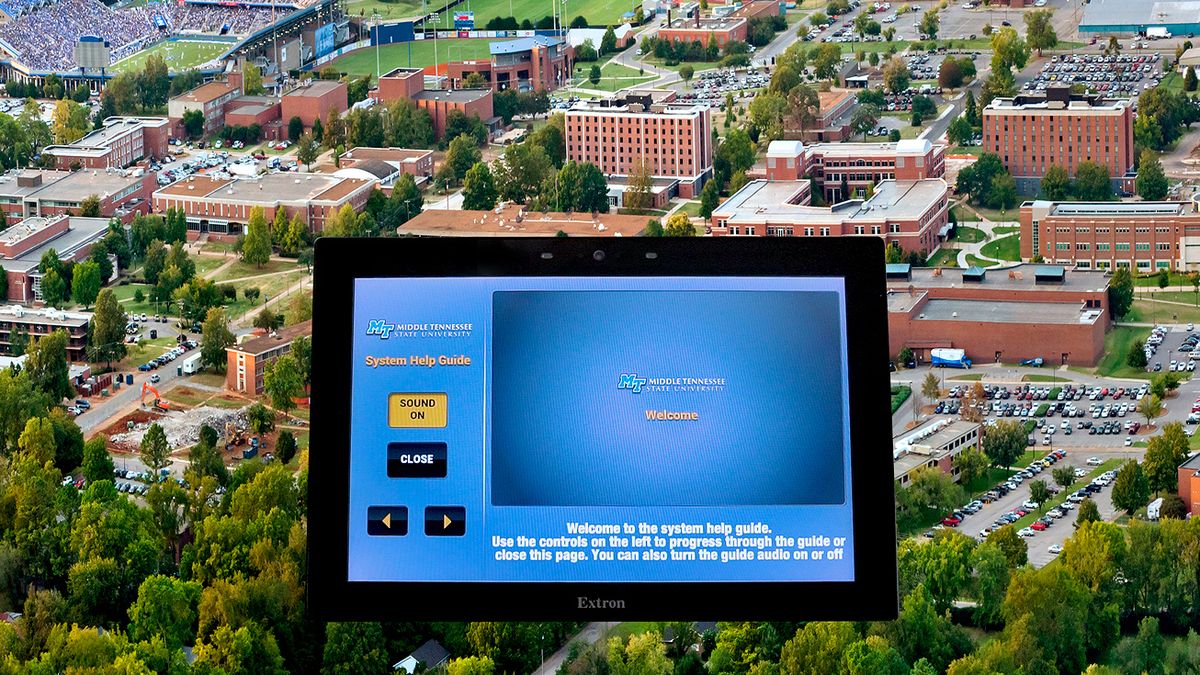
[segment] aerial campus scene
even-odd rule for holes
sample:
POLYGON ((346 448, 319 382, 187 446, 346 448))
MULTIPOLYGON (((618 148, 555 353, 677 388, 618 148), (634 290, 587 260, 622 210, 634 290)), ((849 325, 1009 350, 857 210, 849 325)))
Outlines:
POLYGON ((0 598, 0 671, 7 673, 334 673, 565 674, 1200 673, 1200 528, 1189 523, 1200 502, 1200 234, 1200 2, 1161 0, 776 1, 563 0, 0 0, 0 598), (307 517, 322 501, 308 490, 315 241, 321 237, 866 237, 884 240, 899 617, 873 622, 721 621, 721 609, 675 621, 429 622, 416 610, 391 622, 315 621, 306 608, 307 517))

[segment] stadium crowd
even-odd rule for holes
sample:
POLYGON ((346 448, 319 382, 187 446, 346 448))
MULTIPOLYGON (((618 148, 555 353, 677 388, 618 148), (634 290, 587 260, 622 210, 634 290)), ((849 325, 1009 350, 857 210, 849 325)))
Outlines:
POLYGON ((65 71, 74 68, 74 45, 82 35, 97 35, 109 42, 113 62, 133 54, 169 34, 193 32, 198 33, 244 35, 269 25, 294 9, 291 3, 275 7, 228 7, 213 5, 178 5, 173 1, 147 3, 139 6, 113 9, 96 0, 59 0, 49 3, 44 0, 0 0, 0 8, 7 13, 20 15, 0 26, 0 38, 10 46, 20 61, 32 69, 65 71), (13 5, 22 7, 10 12, 13 5))

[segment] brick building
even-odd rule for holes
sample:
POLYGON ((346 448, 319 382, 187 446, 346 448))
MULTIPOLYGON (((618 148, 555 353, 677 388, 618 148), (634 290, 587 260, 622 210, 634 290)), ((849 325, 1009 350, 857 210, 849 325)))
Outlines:
POLYGON ((233 99, 225 105, 224 126, 229 127, 258 125, 261 131, 262 140, 281 140, 287 135, 282 123, 282 105, 280 99, 274 97, 242 95, 233 99))
POLYGON ((0 207, 10 219, 78 213, 81 203, 91 195, 100 198, 100 214, 105 217, 117 217, 127 222, 136 214, 149 212, 150 198, 155 186, 154 174, 140 169, 128 170, 92 170, 69 172, 42 170, 14 171, 0 177, 0 207))
POLYGON ((1020 209, 1021 257, 1027 259, 1039 254, 1048 261, 1084 268, 1104 269, 1126 267, 1143 274, 1165 269, 1200 270, 1200 215, 1189 202, 1053 202, 1037 200, 1023 203, 1020 209))
POLYGON ((241 344, 227 348, 226 388, 230 390, 255 395, 261 394, 263 390, 265 369, 267 365, 290 351, 292 342, 299 337, 312 337, 312 321, 308 320, 279 330, 264 336, 249 339, 241 344))
POLYGON ((435 137, 440 140, 446 134, 446 121, 452 110, 458 110, 468 117, 476 116, 493 130, 498 126, 498 119, 493 116, 493 95, 491 89, 461 89, 459 90, 424 90, 416 94, 412 99, 418 108, 426 110, 431 116, 435 137))
POLYGON ((7 277, 7 297, 0 299, 23 303, 30 303, 42 300, 40 287, 41 273, 37 270, 42 256, 53 248, 60 260, 79 262, 87 258, 96 242, 102 239, 108 231, 108 220, 104 218, 69 217, 61 215, 49 218, 31 217, 0 232, 0 265, 7 277))
POLYGON ((432 178, 434 170, 433 151, 417 149, 357 147, 343 153, 339 158, 339 167, 324 165, 321 169, 339 176, 365 179, 373 178, 379 181, 378 187, 389 196, 394 183, 401 175, 406 174, 413 176, 418 186, 423 186, 432 178))
POLYGON ((52 308, 31 308, 18 305, 0 306, 0 353, 11 354, 14 334, 20 334, 29 340, 46 336, 57 330, 65 330, 68 336, 67 349, 68 360, 74 362, 85 362, 86 358, 88 326, 93 314, 86 312, 68 312, 52 308))
POLYGON ((765 175, 768 180, 796 180, 810 176, 826 202, 835 203, 844 199, 866 197, 867 189, 884 180, 911 181, 943 177, 945 172, 945 146, 935 145, 924 139, 913 139, 890 143, 819 143, 806 145, 800 141, 777 140, 770 143, 766 154, 765 175))
POLYGON ((1182 464, 1178 468, 1178 494, 1187 508, 1189 514, 1200 513, 1200 453, 1194 453, 1182 464))
POLYGON ((717 236, 797 236, 818 237, 841 236, 877 236, 908 251, 932 251, 945 231, 948 221, 948 187, 942 178, 914 181, 885 180, 878 184, 870 198, 849 200, 827 207, 810 206, 810 181, 752 181, 717 207, 712 214, 712 235, 717 236))
POLYGON ((968 448, 981 449, 982 436, 980 424, 961 420, 948 421, 943 419, 933 421, 911 430, 894 439, 893 455, 894 477, 898 487, 908 487, 914 472, 921 468, 937 468, 958 482, 960 470, 954 466, 954 459, 968 448))
POLYGON ((580 102, 567 111, 565 117, 567 159, 595 164, 605 175, 626 176, 635 174, 644 160, 653 177, 679 179, 679 196, 690 198, 698 194, 712 173, 713 151, 711 112, 706 105, 655 102, 653 95, 630 95, 624 97, 580 102))
POLYGON ((224 117, 226 104, 240 96, 242 92, 240 86, 230 82, 214 81, 199 86, 187 92, 171 98, 168 102, 168 115, 172 138, 183 138, 187 137, 183 124, 183 113, 194 110, 200 111, 204 117, 203 136, 218 133, 225 123, 224 117))
POLYGON ((423 68, 397 68, 379 77, 377 87, 370 93, 373 98, 381 102, 391 101, 404 98, 412 100, 419 93, 425 90, 425 74, 423 68))
POLYGON ((1042 356, 1048 363, 1093 366, 1104 353, 1104 337, 1109 321, 1106 273, 1095 270, 1066 269, 1055 265, 1018 265, 1008 269, 916 268, 904 264, 888 266, 889 352, 896 355, 904 347, 910 348, 919 362, 928 362, 931 348, 963 348, 974 363, 1011 362, 1042 356))
POLYGON ((255 179, 216 179, 202 175, 193 176, 160 189, 153 194, 154 212, 163 213, 169 208, 182 209, 187 216, 188 238, 193 239, 207 232, 213 239, 234 240, 243 230, 254 207, 262 207, 268 223, 273 220, 277 209, 284 208, 289 219, 298 215, 312 234, 320 233, 328 217, 348 203, 356 210, 363 208, 377 181, 342 177, 320 173, 284 173, 262 174, 255 179))
POLYGON ((481 211, 430 209, 424 211, 398 228, 400 234, 423 236, 474 236, 478 237, 555 236, 560 232, 573 236, 637 236, 643 233, 647 224, 647 217, 611 213, 589 214, 528 211, 523 205, 507 204, 497 210, 481 211))
POLYGON ((42 151, 56 158, 56 168, 63 170, 73 168, 94 169, 123 168, 145 158, 163 158, 168 154, 169 120, 164 117, 109 117, 101 128, 91 132, 72 144, 48 146, 42 151))
POLYGON ((348 110, 348 86, 345 82, 325 80, 308 80, 282 95, 281 108, 283 124, 288 124, 293 117, 298 117, 303 121, 305 129, 311 129, 317 119, 325 120, 331 112, 340 114, 348 110))
POLYGON ((480 74, 493 90, 498 91, 514 88, 520 91, 556 90, 570 79, 572 50, 562 39, 538 35, 513 40, 492 42, 489 47, 490 59, 452 62, 447 65, 447 72, 454 89, 461 87, 467 75, 473 72, 480 74))
POLYGON ((686 43, 699 42, 706 47, 714 38, 719 48, 731 41, 746 41, 748 30, 748 22, 746 18, 738 16, 720 17, 702 17, 698 15, 690 18, 681 17, 671 20, 667 26, 660 28, 657 34, 658 39, 674 43, 682 42, 686 43))
POLYGON ((1115 188, 1132 190, 1134 176, 1133 108, 1129 100, 1107 99, 1091 94, 1072 94, 1067 86, 1051 86, 1042 93, 995 99, 982 109, 983 149, 998 155, 1016 181, 1019 192, 1029 194, 1038 193, 1041 178, 1050 166, 1060 166, 1073 176, 1080 162, 1088 160, 1106 167, 1115 188))

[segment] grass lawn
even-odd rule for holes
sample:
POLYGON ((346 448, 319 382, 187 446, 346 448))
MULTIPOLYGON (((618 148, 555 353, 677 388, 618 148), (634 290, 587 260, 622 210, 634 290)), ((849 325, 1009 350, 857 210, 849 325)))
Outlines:
POLYGON ((999 226, 993 228, 993 233, 997 236, 1001 236, 1015 233, 1019 232, 1020 227, 1008 226, 999 226))
POLYGON ((684 203, 680 210, 682 212, 686 214, 690 217, 699 217, 701 204, 698 200, 692 200, 684 203))
MULTIPOLYGON (((356 16, 369 18, 377 12, 386 23, 389 19, 407 18, 421 15, 424 3, 419 0, 405 0, 394 2, 386 2, 382 0, 347 0, 345 4, 346 13, 350 16, 356 16)), ((440 5, 443 3, 427 3, 431 5, 440 5)))
POLYGON ((894 414, 899 407, 911 396, 912 391, 910 387, 901 385, 901 386, 891 387, 891 412, 894 414))
POLYGON ((208 273, 226 263, 228 259, 219 257, 207 256, 190 256, 195 265, 196 275, 203 276, 208 273))
POLYGON ((140 343, 126 345, 126 357, 119 362, 113 362, 113 371, 126 371, 135 370, 140 365, 151 359, 159 356, 175 346, 175 339, 165 337, 152 340, 144 340, 140 343))
POLYGON ((989 260, 985 260, 977 257, 969 253, 966 257, 968 265, 980 267, 989 267, 998 265, 999 263, 989 260))
MULTIPOLYGON (((384 74, 397 67, 425 67, 450 61, 482 59, 490 59, 489 48, 492 40, 466 39, 438 39, 436 43, 436 59, 435 59, 435 40, 422 40, 382 46, 378 48, 379 67, 384 74)), ((332 67, 353 76, 376 75, 376 49, 369 48, 355 51, 331 62, 332 67)))
MULTIPOLYGON (((1168 284, 1172 286, 1189 286, 1192 284, 1190 275, 1176 272, 1170 272, 1168 276, 1168 284)), ((1158 283, 1159 275, 1157 273, 1146 275, 1139 275, 1134 277, 1134 285, 1144 287, 1157 287, 1158 283)))
POLYGON ((1183 77, 1177 72, 1172 70, 1160 80, 1159 87, 1174 93, 1181 93, 1183 90, 1183 77))
POLYGON ((574 75, 573 86, 582 88, 608 91, 613 92, 623 89, 638 86, 655 79, 657 75, 639 75, 639 70, 616 63, 605 64, 601 68, 601 78, 598 83, 594 84, 588 79, 593 63, 576 64, 574 75))
POLYGON ((189 376, 188 381, 203 385, 220 388, 225 386, 225 376, 221 374, 213 372, 202 371, 189 376))
POLYGON ((1146 379, 1148 375, 1143 370, 1130 367, 1125 364, 1130 348, 1140 348, 1149 334, 1150 328, 1119 326, 1110 331, 1105 337, 1104 353, 1095 370, 1098 375, 1113 377, 1129 377, 1146 379))
POLYGON ((955 231, 954 240, 965 243, 977 243, 985 240, 987 236, 985 232, 977 228, 966 226, 958 226, 955 231))
POLYGON ((958 251, 956 249, 944 248, 939 248, 934 253, 927 261, 927 265, 931 267, 956 267, 958 251))
POLYGON ((1132 322, 1147 322, 1152 323, 1175 322, 1200 322, 1200 310, 1192 306, 1188 306, 1145 300, 1138 298, 1133 304, 1132 311, 1123 319, 1132 322))
POLYGON ((642 634, 649 631, 658 631, 658 626, 657 622, 642 621, 633 621, 629 622, 622 622, 611 629, 607 634, 607 638, 618 637, 624 642, 632 635, 642 634))
POLYGON ((987 220, 996 221, 1017 221, 1019 214, 1019 209, 1015 209, 1005 211, 996 209, 989 208, 972 204, 971 207, 987 220))
POLYGON ((946 151, 946 155, 969 155, 978 156, 982 154, 983 150, 981 146, 954 146, 946 151))
POLYGON ((168 40, 146 50, 140 51, 115 63, 110 67, 113 72, 118 73, 142 70, 150 54, 158 54, 163 57, 169 70, 174 71, 181 71, 190 69, 217 58, 232 47, 233 42, 196 41, 190 40, 168 40))
MULTIPOLYGON (((504 17, 513 16, 519 21, 527 18, 534 22, 550 13, 550 4, 542 0, 471 0, 470 10, 474 12, 476 28, 482 30, 490 19, 497 16, 504 17)), ((583 16, 592 27, 618 26, 623 22, 622 17, 625 13, 634 11, 634 4, 629 0, 575 0, 566 7, 565 13, 567 22, 577 16, 583 16)), ((439 26, 443 28, 452 28, 453 22, 450 11, 440 12, 439 26)), ((432 0, 428 5, 434 12, 445 4, 437 0, 432 0)), ((467 10, 466 4, 454 7, 455 10, 467 10)), ((356 6, 349 4, 347 10, 352 11, 356 6)))
POLYGON ((1016 261, 1020 261, 1020 241, 1018 236, 1009 235, 989 242, 981 248, 981 254, 989 257, 1003 260, 1016 261))
POLYGON ((1155 287, 1149 291, 1143 288, 1139 291, 1135 291, 1135 299, 1140 298, 1181 303, 1189 305, 1196 306, 1199 295, 1193 291, 1160 291, 1155 287))
POLYGON ((684 65, 691 65, 697 75, 700 71, 715 69, 720 67, 720 61, 706 61, 684 62, 674 65, 668 65, 662 60, 650 55, 642 59, 646 62, 659 68, 676 71, 684 65))
POLYGON ((1052 383, 1065 380, 1063 376, 1036 374, 1027 374, 1022 377, 1022 381, 1031 382, 1050 382, 1052 383))
POLYGON ((234 253, 234 244, 230 243, 225 243, 214 241, 208 241, 201 245, 201 252, 209 253, 228 254, 234 253))
POLYGON ((270 260, 261 267, 238 260, 214 278, 214 281, 221 282, 289 270, 302 269, 294 261, 270 260))
MULTIPOLYGON (((1127 460, 1122 458, 1114 458, 1105 461, 1086 475, 1061 491, 1058 495, 1051 498, 1037 509, 1011 524, 1018 531, 1023 528, 1029 526, 1065 500, 1072 493, 1086 485, 1094 478, 1105 472, 1115 469, 1122 465, 1127 460)), ((1039 477, 1033 480, 1046 480, 1047 485, 1053 485, 1053 478, 1043 479, 1039 477)), ((1069 517, 1060 518, 1061 525, 1065 527, 1069 517)), ((1042 472, 1047 474, 1049 470, 1042 472)))
MULTIPOLYGON (((269 300, 294 287, 306 275, 302 269, 295 272, 257 279, 248 279, 231 282, 238 292, 236 300, 225 305, 226 314, 231 320, 248 313, 256 313, 261 306, 269 300), (246 287, 258 287, 261 294, 259 298, 253 302, 245 298, 243 292, 246 287)), ((286 301, 281 301, 285 304, 272 306, 275 312, 279 313, 286 309, 286 301)))

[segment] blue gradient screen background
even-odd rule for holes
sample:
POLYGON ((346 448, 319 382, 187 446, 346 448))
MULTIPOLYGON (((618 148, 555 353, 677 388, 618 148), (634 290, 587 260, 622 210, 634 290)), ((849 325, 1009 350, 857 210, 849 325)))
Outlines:
POLYGON ((576 581, 852 581, 854 565, 843 282, 835 278, 676 277, 672 278, 363 278, 355 281, 350 454, 349 581, 571 582, 576 581), (765 523, 772 535, 845 537, 844 557, 838 560, 618 561, 591 559, 574 562, 496 560, 494 537, 563 537, 572 521, 598 524, 765 523), (446 478, 388 478, 386 467, 388 442, 431 441, 447 443, 446 478), (392 428, 387 421, 389 393, 446 393, 448 424, 443 428, 392 428), (428 537, 422 529, 426 506, 464 506, 467 533, 460 537, 428 537), (370 506, 406 506, 410 515, 407 536, 367 536, 367 513, 370 506), (425 332, 367 335, 370 323, 470 323, 472 329, 445 336, 425 332), (439 356, 469 356, 470 366, 368 367, 366 357, 439 356), (647 410, 695 412, 695 421, 648 421, 647 410), (670 383, 642 386, 640 393, 617 387, 621 374, 670 383), (721 386, 678 384, 679 378, 721 379, 721 386))

